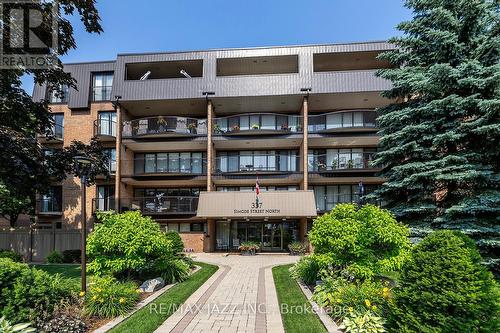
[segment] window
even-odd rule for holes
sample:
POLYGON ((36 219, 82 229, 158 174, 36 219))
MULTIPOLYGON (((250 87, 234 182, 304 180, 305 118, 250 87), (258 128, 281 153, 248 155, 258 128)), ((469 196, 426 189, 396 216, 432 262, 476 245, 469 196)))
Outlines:
POLYGON ((100 135, 104 135, 116 137, 116 112, 111 112, 105 111, 107 112, 99 112, 98 118, 98 130, 97 134, 100 135))
POLYGON ((39 212, 62 212, 62 186, 51 186, 48 191, 48 192, 42 195, 40 201, 39 212))
POLYGON ((61 87, 62 95, 60 94, 56 91, 50 91, 49 94, 49 103, 55 104, 58 103, 67 103, 69 98, 69 90, 67 85, 62 85, 61 87))
POLYGON ((102 186, 97 186, 96 209, 97 210, 102 211, 106 211, 115 209, 114 204, 115 187, 111 185, 106 185, 102 186))
POLYGON ((217 152, 216 165, 217 172, 230 172, 253 171, 257 170, 262 171, 294 171, 298 170, 298 164, 297 151, 239 151, 234 152, 217 152))
POLYGON ((111 100, 111 94, 113 79, 113 72, 103 72, 101 73, 93 73, 92 86, 92 101, 106 101, 111 100))
POLYGON ((203 232, 204 230, 204 223, 191 223, 191 231, 194 232, 203 232))
POLYGON ((104 154, 107 156, 108 160, 108 171, 111 173, 115 173, 116 171, 116 149, 114 148, 106 148, 108 149, 103 149, 104 154))
POLYGON ((55 138, 62 139, 64 134, 64 114, 60 113, 58 113, 52 115, 53 122, 52 133, 53 134, 55 138))
POLYGON ((185 173, 190 174, 192 173, 201 174, 206 172, 206 162, 205 153, 201 152, 173 152, 169 153, 159 153, 135 154, 135 174, 150 173, 185 173))

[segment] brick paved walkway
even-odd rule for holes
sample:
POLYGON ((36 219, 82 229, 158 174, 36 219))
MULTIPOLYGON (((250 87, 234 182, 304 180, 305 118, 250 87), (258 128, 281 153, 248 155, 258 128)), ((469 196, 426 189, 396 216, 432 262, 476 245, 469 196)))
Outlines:
POLYGON ((272 266, 297 262, 298 256, 262 254, 254 256, 242 256, 236 255, 224 256, 220 254, 208 253, 197 254, 196 260, 219 265, 220 269, 201 287, 187 300, 184 306, 180 308, 161 325, 155 332, 159 333, 202 332, 269 332, 284 332, 271 270, 272 266))

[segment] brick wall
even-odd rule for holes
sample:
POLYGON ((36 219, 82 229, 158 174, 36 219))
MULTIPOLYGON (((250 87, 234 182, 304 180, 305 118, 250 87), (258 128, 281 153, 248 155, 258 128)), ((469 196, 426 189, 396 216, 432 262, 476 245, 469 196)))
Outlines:
POLYGON ((204 248, 205 233, 201 232, 191 232, 189 233, 180 233, 181 238, 184 244, 184 248, 187 249, 192 249, 194 253, 195 252, 203 252, 204 248))

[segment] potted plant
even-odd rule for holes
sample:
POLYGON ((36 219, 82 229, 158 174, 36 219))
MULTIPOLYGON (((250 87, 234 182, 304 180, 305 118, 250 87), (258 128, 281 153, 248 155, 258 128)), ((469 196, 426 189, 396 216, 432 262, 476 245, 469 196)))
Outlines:
POLYGON ((348 165, 346 166, 350 169, 353 168, 353 160, 348 160, 348 165))
POLYGON ((260 126, 257 124, 253 124, 251 127, 252 130, 256 130, 260 129, 260 126))
POLYGON ((285 131, 289 131, 290 129, 287 124, 283 123, 281 126, 281 130, 285 131))
POLYGON ((221 129, 219 124, 214 124, 214 133, 217 134, 221 134, 224 132, 221 129))
POLYGON ((338 160, 337 159, 333 159, 332 164, 332 169, 337 169, 338 164, 338 160))
POLYGON ((231 131, 234 132, 236 132, 240 130, 240 127, 238 125, 234 125, 231 127, 231 131))
POLYGON ((296 131, 298 132, 302 132, 302 125, 300 124, 299 123, 296 127, 296 131))
POLYGON ((197 128, 196 124, 191 122, 191 123, 188 124, 188 129, 191 134, 196 134, 196 130, 197 128))
POLYGON ((300 242, 296 241, 294 241, 288 245, 288 248, 290 252, 290 255, 304 255, 307 251, 306 245, 300 242))
POLYGON ((242 242, 238 249, 241 253, 241 255, 255 255, 257 251, 260 247, 260 244, 255 242, 249 241, 244 241, 246 242, 242 242))

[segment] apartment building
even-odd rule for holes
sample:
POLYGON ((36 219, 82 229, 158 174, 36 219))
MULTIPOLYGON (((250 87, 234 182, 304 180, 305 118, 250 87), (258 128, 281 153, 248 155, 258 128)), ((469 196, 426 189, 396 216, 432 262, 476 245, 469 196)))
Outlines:
MULTIPOLYGON (((195 251, 231 251, 245 241, 260 242, 263 251, 285 251, 289 242, 305 240, 314 217, 343 202, 357 202, 383 182, 372 163, 379 141, 375 109, 388 103, 379 93, 391 86, 389 82, 375 76, 376 70, 390 65, 375 58, 380 53, 393 47, 385 42, 362 43, 304 46, 209 50, 205 51, 133 54, 119 54, 115 61, 90 63, 68 64, 63 67, 77 80, 78 89, 65 89, 65 97, 59 98, 42 86, 35 86, 34 100, 49 99, 54 116, 56 140, 40 140, 49 153, 76 140, 88 142, 94 135, 101 141, 110 159, 111 177, 103 177, 87 190, 87 212, 139 210, 157 221, 164 229, 179 231, 187 249, 195 251)), ((66 229, 79 228, 81 221, 79 179, 68 178, 40 197, 37 203, 37 225, 66 229)), ((94 222, 94 214, 88 214, 89 226, 94 222)))

